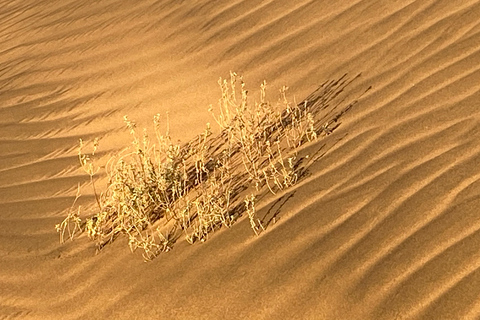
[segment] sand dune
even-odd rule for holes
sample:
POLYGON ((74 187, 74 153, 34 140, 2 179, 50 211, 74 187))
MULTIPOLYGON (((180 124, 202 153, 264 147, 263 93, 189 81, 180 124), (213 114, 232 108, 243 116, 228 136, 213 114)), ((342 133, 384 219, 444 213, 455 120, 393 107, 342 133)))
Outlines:
POLYGON ((475 319, 480 317, 480 118, 480 2, 443 0, 388 2, 362 0, 341 2, 309 1, 292 2, 248 0, 242 1, 54 1, 0 1, 0 216, 0 319, 49 319, 162 318, 173 319, 475 319), (256 238, 245 218, 228 230, 219 230, 204 244, 177 243, 173 250, 146 264, 119 239, 99 254, 85 235, 60 246, 54 227, 72 204, 78 182, 85 185, 82 205, 94 202, 87 178, 78 168, 77 149, 79 137, 87 141, 100 136, 100 150, 106 153, 125 146, 130 140, 121 119, 125 113, 140 126, 150 128, 153 114, 169 112, 172 135, 185 141, 202 131, 211 118, 207 109, 219 99, 218 77, 227 77, 231 69, 243 75, 252 93, 265 78, 273 101, 280 86, 288 84, 290 95, 300 102, 326 80, 362 73, 344 92, 344 102, 352 101, 373 86, 343 118, 340 127, 330 135, 309 146, 309 150, 325 152, 292 189, 259 202, 259 216, 270 219, 273 211, 277 220, 256 238))

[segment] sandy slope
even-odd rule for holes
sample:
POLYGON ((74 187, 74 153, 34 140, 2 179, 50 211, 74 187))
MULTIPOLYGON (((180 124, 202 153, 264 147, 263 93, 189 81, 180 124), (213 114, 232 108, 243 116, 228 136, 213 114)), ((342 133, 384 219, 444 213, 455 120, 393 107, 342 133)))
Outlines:
POLYGON ((157 318, 197 319, 244 318, 283 319, 298 318, 321 319, 474 319, 480 315, 480 113, 480 1, 398 1, 389 5, 367 0, 341 2, 321 1, 153 1, 75 1, 61 0, 18 1, 2 0, 0 10, 0 318, 54 319, 157 318), (347 73, 363 75, 349 87, 346 98, 351 100, 368 87, 374 86, 345 117, 339 129, 311 148, 330 147, 327 153, 309 169, 309 175, 286 194, 261 203, 260 217, 275 211, 279 221, 255 239, 246 220, 227 231, 221 230, 203 245, 176 244, 174 250, 147 264, 131 253, 120 239, 97 256, 85 236, 61 246, 54 228, 73 199, 76 184, 87 179, 77 170, 76 147, 78 138, 102 137, 102 150, 115 149, 130 140, 122 130, 122 117, 125 113, 146 127, 155 113, 170 111, 172 133, 184 140, 199 132, 210 119, 206 106, 218 100, 217 77, 227 76, 230 69, 243 73, 251 89, 266 78, 273 91, 286 83, 300 100, 324 81, 347 73))

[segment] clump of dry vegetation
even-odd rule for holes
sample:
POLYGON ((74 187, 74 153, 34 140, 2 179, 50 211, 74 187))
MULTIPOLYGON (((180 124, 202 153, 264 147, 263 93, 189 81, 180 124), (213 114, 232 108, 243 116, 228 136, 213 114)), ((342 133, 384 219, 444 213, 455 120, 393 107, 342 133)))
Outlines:
POLYGON ((329 105, 351 82, 345 76, 338 80, 326 82, 301 104, 291 103, 287 98, 287 87, 281 88, 279 100, 274 106, 266 100, 266 81, 261 84, 259 101, 251 101, 242 78, 232 72, 229 79, 219 79, 222 95, 217 108, 210 107, 210 111, 221 130, 218 135, 213 135, 208 124, 204 132, 185 145, 175 144, 169 134, 167 113, 167 130, 163 134, 160 129, 160 114, 154 117, 155 139, 150 138, 145 129, 140 135, 134 122, 124 116, 124 121, 132 137, 132 145, 110 158, 105 168, 108 181, 106 188, 98 194, 94 176, 99 172, 93 161, 98 144, 95 140, 92 155, 84 153, 82 140, 78 153, 80 164, 89 177, 95 193, 97 210, 82 223, 79 210, 72 207, 64 221, 56 226, 62 243, 67 236, 71 239, 79 232, 85 232, 96 244, 98 250, 121 235, 125 235, 131 250, 142 249, 144 260, 151 260, 160 253, 168 251, 182 235, 190 244, 206 241, 211 233, 222 227, 230 227, 246 212, 254 234, 259 235, 266 227, 256 215, 255 205, 257 196, 265 192, 277 193, 294 185, 307 165, 301 163, 298 153, 302 145, 329 134, 338 126, 338 120, 356 101, 337 111, 338 105, 329 105))

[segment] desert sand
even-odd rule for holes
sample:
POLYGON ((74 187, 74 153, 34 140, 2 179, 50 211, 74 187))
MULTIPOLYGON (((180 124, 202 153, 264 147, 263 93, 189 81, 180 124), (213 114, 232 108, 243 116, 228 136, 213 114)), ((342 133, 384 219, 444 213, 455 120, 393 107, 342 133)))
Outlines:
POLYGON ((68 0, 20 1, 0 0, 0 319, 426 319, 475 319, 480 317, 480 53, 480 1, 255 1, 154 1, 74 1, 68 0), (79 169, 77 154, 78 140, 101 137, 99 150, 107 154, 131 143, 122 120, 124 114, 148 129, 154 114, 169 112, 171 134, 184 142, 203 130, 211 119, 207 105, 218 103, 218 77, 227 77, 231 69, 242 75, 253 93, 265 78, 273 101, 280 86, 288 85, 290 95, 300 102, 325 81, 362 73, 344 93, 345 102, 355 99, 372 86, 343 118, 336 131, 309 146, 313 150, 328 146, 324 155, 309 168, 309 174, 284 194, 259 202, 259 217, 275 211, 278 220, 257 238, 244 217, 231 228, 217 231, 204 243, 177 242, 173 250, 145 263, 138 254, 132 254, 121 238, 98 253, 84 234, 61 245, 55 228, 73 202, 77 184, 82 182, 82 204, 94 202, 87 175, 79 169))

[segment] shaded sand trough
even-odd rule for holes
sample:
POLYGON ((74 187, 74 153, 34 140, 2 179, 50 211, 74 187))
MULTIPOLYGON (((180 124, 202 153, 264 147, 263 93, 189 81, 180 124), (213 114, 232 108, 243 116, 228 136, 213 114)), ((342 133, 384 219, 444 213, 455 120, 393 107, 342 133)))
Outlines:
MULTIPOLYGON (((176 318, 180 319, 251 318, 275 319, 298 318, 321 319, 472 319, 480 317, 480 212, 480 92, 480 1, 407 1, 381 5, 373 1, 322 2, 238 1, 46 1, 0 1, 0 28, 0 318, 53 319, 98 318, 176 318), (309 169, 309 176, 273 201, 260 203, 259 215, 278 210, 278 221, 259 237, 253 236, 247 219, 216 233, 205 244, 178 243, 173 250, 146 264, 119 240, 99 254, 85 236, 61 246, 54 228, 72 203, 77 183, 88 181, 77 165, 76 150, 78 139, 102 138, 100 148, 105 152, 115 150, 130 142, 121 119, 126 113, 142 127, 149 127, 154 114, 169 111, 172 135, 185 141, 203 130, 205 123, 212 121, 206 109, 220 97, 216 80, 233 69, 243 74, 251 90, 266 78, 271 95, 284 84, 299 101, 326 80, 362 73, 346 92, 345 101, 351 101, 369 86, 373 88, 344 116, 340 128, 311 148, 330 147, 327 153, 309 169)), ((94 200, 87 185, 82 198, 86 205, 94 200)))

